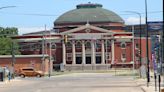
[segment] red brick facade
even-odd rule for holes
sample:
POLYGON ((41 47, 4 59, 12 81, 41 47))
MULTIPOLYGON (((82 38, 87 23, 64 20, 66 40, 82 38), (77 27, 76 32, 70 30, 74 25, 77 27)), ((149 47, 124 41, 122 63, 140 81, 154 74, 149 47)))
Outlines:
MULTIPOLYGON (((44 61, 42 60, 42 56, 40 56, 34 55, 36 56, 22 55, 18 56, 16 55, 14 66, 14 69, 16 73, 20 68, 25 67, 32 67, 37 70, 44 71, 45 74, 47 74, 49 69, 49 59, 46 57, 44 61)), ((11 56, 0 56, 0 65, 1 67, 5 67, 12 68, 12 61, 13 61, 11 56)))

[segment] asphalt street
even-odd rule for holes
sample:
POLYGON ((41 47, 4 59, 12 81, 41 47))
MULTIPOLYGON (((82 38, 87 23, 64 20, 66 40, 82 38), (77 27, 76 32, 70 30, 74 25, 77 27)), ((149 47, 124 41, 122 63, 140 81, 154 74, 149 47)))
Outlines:
POLYGON ((110 74, 106 73, 74 73, 72 74, 68 74, 50 77, 36 78, 17 78, 13 81, 9 83, 5 84, 0 84, 0 92, 143 92, 143 91, 136 83, 131 76, 114 76, 110 74))

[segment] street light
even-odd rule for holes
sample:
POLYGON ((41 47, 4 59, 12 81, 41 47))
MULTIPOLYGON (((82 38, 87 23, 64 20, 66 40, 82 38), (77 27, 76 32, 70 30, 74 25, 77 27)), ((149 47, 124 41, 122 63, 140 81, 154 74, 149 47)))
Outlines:
MULTIPOLYGON (((142 55, 141 42, 141 29, 142 31, 141 24, 141 13, 134 11, 124 11, 127 12, 137 14, 139 17, 139 25, 140 33, 139 31, 140 42, 139 40, 140 44, 140 60, 139 58, 140 62, 140 64, 139 62, 141 68, 141 63, 142 55)), ((140 78, 141 76, 141 70, 140 72, 140 78)))
POLYGON ((147 15, 147 0, 145 0, 145 12, 146 16, 145 14, 146 26, 146 55, 147 59, 146 57, 147 63, 147 86, 149 86, 150 78, 150 74, 149 70, 150 72, 149 65, 149 50, 148 46, 149 48, 148 43, 148 28, 147 15))
MULTIPOLYGON (((14 73, 14 66, 16 61, 15 56, 15 52, 14 41, 12 41, 11 48, 12 61, 12 63, 11 64, 13 73, 14 73)), ((0 11, 2 9, 9 8, 13 8, 17 6, 6 6, 4 7, 0 7, 0 11)), ((15 76, 15 75, 16 74, 12 74, 13 79, 15 76)), ((10 77, 11 77, 11 76, 10 75, 10 77)))

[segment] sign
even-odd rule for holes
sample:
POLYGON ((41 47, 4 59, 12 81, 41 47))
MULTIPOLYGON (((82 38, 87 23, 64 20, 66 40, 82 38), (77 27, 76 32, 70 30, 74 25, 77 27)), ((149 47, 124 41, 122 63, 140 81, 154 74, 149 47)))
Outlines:
POLYGON ((162 21, 156 21, 152 22, 148 22, 148 31, 162 31, 163 23, 162 21))

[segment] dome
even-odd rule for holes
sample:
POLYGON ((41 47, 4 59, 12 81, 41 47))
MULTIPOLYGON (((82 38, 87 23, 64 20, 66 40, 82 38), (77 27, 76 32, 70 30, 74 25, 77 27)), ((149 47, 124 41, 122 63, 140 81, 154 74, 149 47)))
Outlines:
POLYGON ((123 19, 115 13, 109 10, 105 9, 103 9, 101 4, 93 4, 87 3, 89 4, 83 4, 77 5, 77 8, 73 10, 67 12, 62 15, 58 18, 56 20, 54 23, 56 24, 69 23, 75 23, 88 22, 86 21, 91 22, 116 22, 123 23, 123 19))

